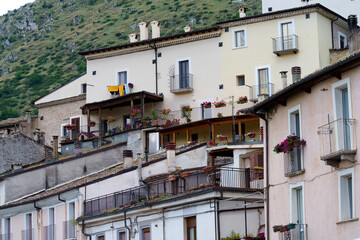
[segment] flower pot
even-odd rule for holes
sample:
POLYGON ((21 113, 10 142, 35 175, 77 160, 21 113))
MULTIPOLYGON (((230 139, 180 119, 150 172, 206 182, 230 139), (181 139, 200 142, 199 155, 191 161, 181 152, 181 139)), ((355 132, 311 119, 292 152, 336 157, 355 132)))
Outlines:
POLYGON ((176 176, 174 175, 170 175, 169 177, 168 175, 168 180, 171 181, 172 181, 176 180, 176 176))
POLYGON ((209 143, 210 146, 217 146, 219 144, 217 143, 209 143))
POLYGON ((188 177, 189 175, 190 177, 190 172, 183 172, 182 174, 181 172, 181 177, 184 178, 188 177))
POLYGON ((236 102, 239 104, 243 104, 248 102, 248 100, 240 100, 236 102))
POLYGON ((280 232, 284 232, 288 231, 287 227, 285 226, 281 226, 280 231, 280 232))
POLYGON ((223 141, 228 139, 226 138, 228 137, 219 137, 219 140, 223 141))
POLYGON ((137 112, 131 112, 131 116, 137 116, 137 112))
POLYGON ((249 138, 255 138, 256 134, 252 134, 247 136, 249 136, 249 138))
POLYGON ((204 105, 204 108, 211 108, 211 105, 204 105))

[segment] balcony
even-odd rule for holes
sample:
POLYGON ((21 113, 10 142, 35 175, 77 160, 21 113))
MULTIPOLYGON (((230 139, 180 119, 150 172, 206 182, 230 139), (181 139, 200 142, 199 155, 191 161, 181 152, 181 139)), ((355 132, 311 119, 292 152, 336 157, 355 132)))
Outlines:
POLYGON ((270 83, 266 83, 268 84, 263 84, 251 86, 249 88, 249 99, 250 101, 255 102, 261 101, 272 95, 274 92, 274 84, 270 83))
POLYGON ((326 164, 332 166, 337 167, 340 161, 347 160, 351 162, 355 162, 356 146, 356 119, 339 119, 324 125, 318 128, 318 133, 320 137, 320 148, 321 160, 325 161, 326 164))
POLYGON ((149 204, 155 202, 160 202, 180 195, 182 196, 193 193, 196 191, 202 191, 211 188, 218 188, 245 191, 254 191, 263 189, 263 178, 252 178, 253 170, 230 168, 216 168, 206 167, 200 170, 186 171, 168 176, 145 185, 128 189, 85 201, 84 204, 84 216, 90 216, 116 209, 125 208, 129 208, 134 205, 145 204, 149 204))
POLYGON ((43 229, 43 240, 54 240, 55 238, 55 226, 53 223, 52 225, 44 226, 43 229))
POLYGON ((76 220, 74 219, 75 220, 64 221, 63 224, 63 235, 65 239, 76 239, 76 220))
POLYGON ((289 54, 296 54, 298 51, 298 36, 294 34, 288 36, 276 38, 272 38, 273 40, 273 53, 277 55, 278 56, 289 54))
POLYGON ((170 76, 170 91, 175 94, 177 94, 188 93, 193 92, 193 75, 191 74, 185 74, 181 75, 178 75, 170 76))
POLYGON ((34 240, 34 229, 26 229, 28 230, 24 230, 20 231, 22 232, 22 240, 34 240))
POLYGON ((303 240, 307 239, 307 225, 305 224, 294 224, 296 226, 293 228, 293 226, 291 227, 292 229, 288 229, 290 228, 287 226, 293 225, 293 224, 289 224, 290 225, 283 226, 278 226, 280 227, 279 236, 279 240, 303 240))
POLYGON ((301 146, 297 146, 299 147, 295 147, 290 153, 284 153, 284 158, 285 176, 288 177, 295 176, 300 174, 304 172, 304 170, 302 164, 303 149, 301 146))
POLYGON ((11 233, 7 233, 3 234, 0 234, 0 240, 12 240, 13 239, 12 235, 14 234, 11 233))

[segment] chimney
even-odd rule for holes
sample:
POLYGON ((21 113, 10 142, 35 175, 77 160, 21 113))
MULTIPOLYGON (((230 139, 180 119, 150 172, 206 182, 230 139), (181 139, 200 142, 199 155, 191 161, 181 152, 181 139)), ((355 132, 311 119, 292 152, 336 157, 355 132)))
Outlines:
POLYGON ((148 23, 146 22, 141 22, 139 23, 140 33, 140 41, 147 40, 148 38, 148 23))
POLYGON ((124 167, 125 169, 133 167, 133 151, 131 150, 124 150, 123 153, 123 161, 124 167))
POLYGON ((300 80, 301 78, 301 67, 297 66, 293 66, 295 67, 292 67, 291 71, 292 73, 292 77, 293 83, 294 83, 300 80))
POLYGON ((11 167, 12 172, 14 172, 18 171, 22 169, 22 163, 13 163, 12 162, 11 167))
POLYGON ((192 31, 192 27, 190 26, 185 26, 184 29, 185 32, 191 32, 192 31))
POLYGON ((281 70, 280 75, 281 73, 282 85, 283 90, 286 86, 287 88, 287 71, 282 71, 281 70))
POLYGON ((82 141, 80 141, 76 140, 74 143, 74 147, 75 155, 77 156, 81 154, 82 152, 82 141))
POLYGON ((58 158, 58 136, 53 136, 53 157, 56 161, 58 158))
POLYGON ((45 158, 45 162, 49 162, 53 160, 54 159, 53 154, 53 150, 52 150, 48 147, 44 145, 45 158))
POLYGON ((240 6, 238 9, 240 19, 241 18, 246 17, 246 9, 248 9, 244 6, 240 6))
POLYGON ((137 153, 137 167, 139 183, 141 185, 143 184, 142 173, 142 162, 141 153, 137 153))
POLYGON ((166 144, 167 156, 167 165, 168 171, 169 173, 177 171, 176 170, 175 156, 176 144, 172 142, 170 142, 166 144))
POLYGON ((348 19, 349 35, 349 46, 350 54, 358 50, 359 49, 358 34, 357 21, 358 23, 357 16, 355 15, 349 15, 348 19))
POLYGON ((129 37, 130 43, 137 42, 138 40, 138 35, 134 33, 128 35, 129 37))
POLYGON ((160 28, 161 22, 157 21, 154 21, 150 22, 150 23, 152 30, 152 38, 159 38, 160 36, 160 28))

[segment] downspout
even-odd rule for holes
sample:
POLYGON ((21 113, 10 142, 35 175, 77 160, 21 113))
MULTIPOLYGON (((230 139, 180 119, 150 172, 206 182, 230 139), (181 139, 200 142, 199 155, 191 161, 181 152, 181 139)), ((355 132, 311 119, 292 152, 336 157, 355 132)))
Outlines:
POLYGON ((124 211, 124 225, 126 229, 127 227, 128 233, 128 240, 131 240, 131 229, 127 226, 126 219, 126 211, 124 211))
POLYGON ((155 43, 153 46, 149 43, 149 45, 153 50, 154 48, 155 54, 155 72, 156 88, 156 95, 158 95, 158 50, 155 43))
POLYGON ((90 240, 92 239, 91 235, 85 233, 84 219, 82 222, 82 232, 85 237, 89 237, 90 240))
POLYGON ((164 208, 162 209, 162 213, 163 217, 162 215, 163 221, 163 240, 165 240, 166 236, 165 238, 165 232, 166 234, 165 229, 165 217, 164 208))
POLYGON ((332 42, 332 49, 334 49, 334 38, 333 31, 334 33, 333 26, 334 22, 338 20, 338 17, 337 17, 331 21, 331 28, 332 42))
POLYGON ((219 209, 219 202, 217 199, 216 204, 216 216, 217 220, 216 218, 217 226, 217 239, 220 240, 220 234, 221 236, 220 229, 220 224, 219 209))

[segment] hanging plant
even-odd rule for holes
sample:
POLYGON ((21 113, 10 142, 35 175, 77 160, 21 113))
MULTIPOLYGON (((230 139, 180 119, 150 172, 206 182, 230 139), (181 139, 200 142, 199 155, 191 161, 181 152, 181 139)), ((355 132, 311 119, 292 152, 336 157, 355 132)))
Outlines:
POLYGON ((215 107, 216 108, 225 107, 226 105, 226 101, 222 100, 223 101, 215 102, 213 103, 215 107))
POLYGON ((208 102, 206 101, 202 103, 203 107, 206 108, 211 108, 211 102, 208 102))
POLYGON ((162 113, 160 114, 167 115, 171 112, 171 109, 164 109, 166 108, 162 109, 160 112, 162 113))
POLYGON ((90 127, 94 127, 96 125, 95 121, 90 120, 88 123, 89 128, 90 127))
POLYGON ((279 144, 278 144, 274 147, 273 152, 277 153, 277 154, 282 152, 285 153, 290 153, 295 147, 302 146, 306 145, 306 141, 304 139, 300 139, 300 137, 292 135, 289 135, 288 137, 279 144))
POLYGON ((141 112, 141 110, 139 109, 132 109, 131 111, 131 115, 134 116, 135 116, 141 112))
POLYGON ((243 104, 248 102, 248 100, 247 96, 242 96, 238 98, 237 101, 238 104, 243 104))
POLYGON ((74 124, 66 124, 65 126, 67 130, 75 130, 76 129, 76 125, 74 124))

